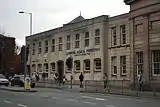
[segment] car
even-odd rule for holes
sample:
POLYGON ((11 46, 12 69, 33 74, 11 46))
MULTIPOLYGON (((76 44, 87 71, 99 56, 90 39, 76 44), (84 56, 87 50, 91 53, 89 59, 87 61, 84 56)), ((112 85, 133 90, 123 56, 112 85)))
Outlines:
MULTIPOLYGON (((11 80, 11 86, 13 86, 17 85, 21 87, 25 87, 24 86, 25 81, 23 80, 25 80, 24 75, 15 75, 11 80)), ((34 88, 35 86, 35 84, 32 80, 31 78, 31 88, 34 88)))
POLYGON ((9 80, 5 78, 5 76, 1 74, 0 75, 0 85, 8 86, 9 84, 9 80))

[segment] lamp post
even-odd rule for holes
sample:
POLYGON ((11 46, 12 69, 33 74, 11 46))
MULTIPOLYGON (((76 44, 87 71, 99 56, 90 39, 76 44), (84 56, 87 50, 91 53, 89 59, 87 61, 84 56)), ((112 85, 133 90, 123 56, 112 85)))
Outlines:
MULTIPOLYGON (((30 37, 32 34, 32 13, 27 12, 23 11, 18 12, 21 14, 25 14, 29 15, 30 19, 30 25, 29 23, 30 28, 29 26, 30 32, 30 37)), ((26 47, 27 44, 25 42, 25 48, 26 46, 25 51, 25 53, 24 58, 25 56, 24 61, 24 66, 25 70, 24 73, 24 77, 26 77, 27 69, 27 61, 26 57, 28 57, 26 53, 27 51, 27 45, 26 47)), ((26 40, 24 41, 26 42, 26 40)))

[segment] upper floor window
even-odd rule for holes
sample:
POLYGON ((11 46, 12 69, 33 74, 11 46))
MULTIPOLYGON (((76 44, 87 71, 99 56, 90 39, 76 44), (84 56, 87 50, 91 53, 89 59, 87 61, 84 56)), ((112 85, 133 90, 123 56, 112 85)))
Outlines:
POLYGON ((117 45, 117 40, 116 31, 116 27, 112 27, 111 30, 112 43, 112 45, 117 45))
POLYGON ((45 40, 45 51, 43 52, 48 53, 48 40, 45 40))
POLYGON ((62 51, 62 37, 59 37, 59 43, 58 47, 59 51, 62 51))
POLYGON ((52 39, 52 41, 51 52, 54 52, 55 50, 55 39, 52 39))
POLYGON ((33 45, 32 50, 33 48, 32 53, 32 55, 35 55, 35 49, 36 51, 35 44, 34 42, 33 45))
POLYGON ((127 71, 126 73, 126 56, 120 56, 120 70, 122 75, 126 75, 127 71))
POLYGON ((126 25, 121 25, 120 27, 121 39, 121 44, 126 44, 126 25))
POLYGON ((66 49, 69 50, 70 50, 71 46, 71 36, 69 35, 67 36, 66 45, 66 49))
POLYGON ((142 72, 143 74, 143 52, 136 52, 136 61, 137 59, 136 63, 137 71, 137 75, 141 74, 142 72))
POLYGON ((111 58, 111 67, 112 75, 117 75, 117 58, 118 57, 114 56, 112 57, 111 58))
POLYGON ((99 45, 100 43, 100 29, 95 29, 95 45, 99 45))
POLYGON ((79 48, 80 46, 80 35, 78 34, 76 34, 75 43, 75 48, 79 48))
POLYGON ((135 32, 136 34, 144 32, 143 31, 143 24, 142 23, 140 24, 135 25, 135 32))
POLYGON ((156 51, 152 51, 152 67, 153 75, 156 76, 160 76, 160 50, 154 50, 156 51))
POLYGON ((89 46, 89 32, 86 32, 85 35, 85 39, 84 43, 85 41, 84 46, 87 47, 89 46))
POLYGON ((41 54, 42 49, 42 45, 40 41, 38 44, 38 54, 41 54))

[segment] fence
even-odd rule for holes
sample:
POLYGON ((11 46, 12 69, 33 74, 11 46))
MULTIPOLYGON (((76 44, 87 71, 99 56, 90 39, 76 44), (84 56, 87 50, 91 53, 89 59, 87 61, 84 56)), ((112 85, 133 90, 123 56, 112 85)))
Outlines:
MULTIPOLYGON (((151 90, 149 91, 143 91, 143 85, 142 87, 142 91, 139 91, 139 83, 135 83, 135 88, 131 87, 130 82, 131 81, 123 80, 114 80, 105 82, 103 81, 89 80, 85 80, 83 84, 84 84, 84 88, 83 90, 87 92, 97 92, 104 93, 119 94, 123 95, 138 96, 155 97, 159 97, 160 99, 160 92, 159 94, 160 89, 159 91, 160 84, 158 83, 152 83, 151 86, 151 90)), ((38 87, 42 87, 55 88, 65 88, 69 89, 72 88, 72 90, 76 90, 76 91, 80 89, 79 86, 80 82, 75 80, 73 84, 71 81, 66 81, 65 85, 64 86, 61 84, 56 84, 54 80, 42 80, 36 83, 37 88, 38 87)))

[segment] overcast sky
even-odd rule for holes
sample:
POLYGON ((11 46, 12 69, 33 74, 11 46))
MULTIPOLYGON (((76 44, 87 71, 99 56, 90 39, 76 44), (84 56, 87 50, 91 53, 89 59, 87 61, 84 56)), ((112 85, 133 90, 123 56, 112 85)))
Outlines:
POLYGON ((16 38, 21 45, 25 43, 24 41, 24 37, 29 35, 29 16, 28 16, 24 14, 19 14, 18 12, 22 10, 25 11, 34 13, 33 14, 33 33, 36 33, 51 29, 62 26, 64 24, 69 22, 76 17, 80 15, 80 10, 82 15, 85 18, 91 18, 102 15, 108 15, 113 16, 128 12, 129 12, 129 7, 124 4, 123 0, 0 0, 0 32, 5 32, 6 35, 12 36, 16 38))

